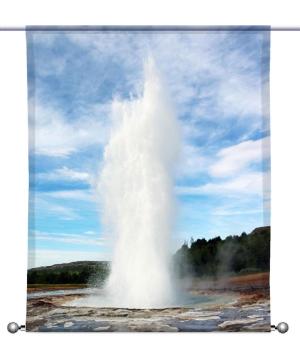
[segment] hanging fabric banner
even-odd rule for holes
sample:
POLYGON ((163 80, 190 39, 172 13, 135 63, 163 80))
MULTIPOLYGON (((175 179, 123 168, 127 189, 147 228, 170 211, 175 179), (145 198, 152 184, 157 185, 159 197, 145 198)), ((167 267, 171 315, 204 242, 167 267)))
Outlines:
POLYGON ((270 209, 269 90, 270 27, 27 27, 27 40, 29 121, 29 257, 26 331, 76 331, 112 332, 117 331, 189 332, 226 331, 270 331, 269 271, 270 267, 270 209))

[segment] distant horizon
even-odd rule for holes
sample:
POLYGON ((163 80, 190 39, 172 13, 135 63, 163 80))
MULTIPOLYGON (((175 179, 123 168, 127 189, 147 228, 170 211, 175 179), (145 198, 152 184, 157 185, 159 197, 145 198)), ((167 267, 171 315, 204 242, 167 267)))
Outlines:
MULTIPOLYGON (((43 265, 39 266, 31 267, 28 266, 27 270, 31 270, 33 269, 47 267, 51 267, 57 265, 62 265, 76 263, 90 262, 109 263, 112 261, 110 260, 73 260, 75 261, 61 262, 56 263, 49 265, 43 265)), ((264 226, 256 227, 249 232, 244 231, 239 234, 229 234, 223 237, 222 238, 219 234, 213 237, 208 238, 198 237, 193 237, 191 236, 188 241, 189 246, 192 239, 195 241, 198 239, 205 239, 208 241, 218 237, 221 237, 223 240, 230 236, 240 236, 244 233, 248 234, 247 235, 251 234, 255 230, 260 228, 264 228, 271 227, 270 225, 268 225, 264 226)), ((174 255, 185 243, 186 242, 181 242, 183 243, 171 254, 174 255)))

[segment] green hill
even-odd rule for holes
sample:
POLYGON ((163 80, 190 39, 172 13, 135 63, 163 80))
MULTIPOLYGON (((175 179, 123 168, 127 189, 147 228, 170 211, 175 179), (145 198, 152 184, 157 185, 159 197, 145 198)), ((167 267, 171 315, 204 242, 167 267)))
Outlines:
POLYGON ((109 272, 109 262, 101 261, 102 262, 92 261, 80 261, 76 262, 66 263, 34 268, 28 270, 27 279, 28 284, 84 284, 94 279, 98 279, 98 282, 104 281, 107 276, 109 272))

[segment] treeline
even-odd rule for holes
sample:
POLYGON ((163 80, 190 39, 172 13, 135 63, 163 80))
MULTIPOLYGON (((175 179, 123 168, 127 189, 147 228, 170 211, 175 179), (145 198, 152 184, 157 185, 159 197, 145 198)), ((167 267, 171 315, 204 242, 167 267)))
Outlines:
POLYGON ((239 236, 229 236, 224 239, 217 237, 209 240, 203 239, 191 240, 190 244, 184 243, 180 249, 176 252, 174 258, 177 272, 180 277, 189 276, 200 276, 219 277, 223 275, 256 272, 269 271, 270 267, 270 226, 255 228, 250 234, 243 233, 239 236))
MULTIPOLYGON (((217 237, 209 240, 203 239, 191 240, 190 244, 184 243, 180 249, 174 254, 174 261, 175 269, 179 277, 192 276, 198 276, 219 277, 223 275, 234 274, 269 271, 270 265, 270 226, 255 228, 250 234, 243 233, 239 236, 229 236, 224 239, 217 237)), ((28 284, 81 284, 92 283, 100 286, 105 280, 109 274, 110 266, 110 262, 82 261, 35 268, 28 270, 27 278, 28 284)))
POLYGON ((27 275, 27 280, 28 284, 85 284, 91 282, 99 283, 103 282, 106 278, 109 272, 109 262, 82 261, 84 262, 75 262, 63 264, 60 264, 44 267, 29 269, 27 275))

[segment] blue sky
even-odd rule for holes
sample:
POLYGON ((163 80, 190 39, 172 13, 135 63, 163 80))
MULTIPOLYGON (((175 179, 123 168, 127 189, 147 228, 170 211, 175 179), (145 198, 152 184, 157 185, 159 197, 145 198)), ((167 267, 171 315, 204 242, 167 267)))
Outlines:
POLYGON ((79 260, 110 260, 111 249, 101 222, 101 210, 94 190, 111 124, 111 106, 113 99, 128 99, 136 97, 143 84, 143 64, 148 55, 152 55, 168 87, 183 133, 183 143, 181 159, 178 165, 175 188, 178 205, 178 216, 172 244, 174 250, 191 237, 210 237, 249 232, 255 227, 269 224, 269 126, 268 95, 269 73, 269 35, 268 31, 182 32, 27 32, 28 54, 30 194, 29 229, 29 267, 79 260))

